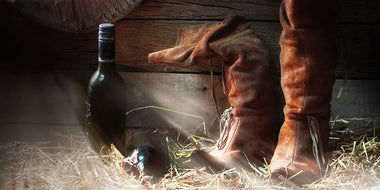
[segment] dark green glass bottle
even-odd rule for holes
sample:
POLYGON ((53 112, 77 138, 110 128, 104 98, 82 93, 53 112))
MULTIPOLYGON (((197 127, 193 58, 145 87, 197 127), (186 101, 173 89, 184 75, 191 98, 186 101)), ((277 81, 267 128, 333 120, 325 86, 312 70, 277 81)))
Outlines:
POLYGON ((85 130, 88 138, 94 150, 98 152, 107 153, 111 144, 114 144, 116 148, 118 148, 121 153, 124 153, 125 132, 126 104, 126 91, 124 82, 121 76, 115 71, 115 26, 112 24, 107 23, 99 25, 99 37, 98 42, 99 52, 98 59, 99 61, 97 70, 92 76, 89 83, 87 101, 86 100, 87 108, 85 130))

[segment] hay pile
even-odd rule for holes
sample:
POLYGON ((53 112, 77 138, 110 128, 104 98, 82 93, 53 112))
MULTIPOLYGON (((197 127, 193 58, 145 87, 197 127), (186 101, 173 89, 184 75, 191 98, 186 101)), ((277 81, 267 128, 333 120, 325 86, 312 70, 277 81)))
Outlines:
MULTIPOLYGON (((277 189, 295 188, 290 184, 277 184, 269 183, 269 177, 267 173, 267 168, 257 168, 256 172, 232 169, 218 173, 212 173, 206 172, 205 168, 179 170, 172 168, 165 177, 155 184, 150 184, 135 178, 132 174, 128 174, 123 167, 123 158, 115 152, 108 156, 102 158, 86 146, 84 136, 66 136, 55 134, 68 140, 68 145, 58 147, 50 142, 29 143, 23 142, 15 142, 4 144, 0 147, 1 152, 0 169, 0 189, 141 189, 145 188, 160 189, 277 189)), ((334 151, 328 167, 329 175, 314 183, 303 187, 306 189, 380 189, 380 138, 370 137, 365 133, 358 134, 342 127, 336 127, 333 131, 330 144, 334 151)))
POLYGON ((0 189, 92 189, 135 189, 139 186, 139 182, 132 176, 123 171, 121 163, 122 159, 116 155, 110 155, 111 161, 106 158, 102 158, 97 154, 90 150, 84 142, 84 137, 70 137, 72 142, 72 146, 60 147, 55 147, 57 145, 51 142, 30 143, 20 142, 14 142, 7 144, 3 144, 0 149, 3 155, 0 162, 1 182, 0 189), (50 145, 54 144, 54 148, 50 145))

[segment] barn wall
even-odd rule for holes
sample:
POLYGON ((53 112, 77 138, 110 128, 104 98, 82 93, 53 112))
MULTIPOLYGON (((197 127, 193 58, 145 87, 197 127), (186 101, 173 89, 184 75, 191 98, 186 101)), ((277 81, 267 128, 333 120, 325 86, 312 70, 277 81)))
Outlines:
MULTIPOLYGON (((177 30, 185 26, 205 23, 222 21, 228 13, 235 12, 245 17, 257 36, 264 42, 277 66, 279 78, 279 67, 278 56, 280 49, 278 43, 281 28, 278 17, 279 0, 274 0, 202 0, 187 1, 181 0, 144 0, 137 8, 117 23, 117 41, 116 48, 118 69, 124 77, 129 92, 129 108, 150 105, 156 105, 201 115, 210 124, 215 116, 215 106, 212 100, 209 70, 204 68, 170 69, 164 71, 164 67, 146 62, 148 53, 171 47, 175 44, 177 30), (196 105, 191 99, 198 100, 196 105)), ((6 73, 13 72, 11 76, 23 76, 28 72, 34 81, 50 81, 53 75, 69 77, 71 82, 63 86, 58 83, 42 83, 42 90, 48 92, 53 88, 57 94, 65 94, 62 96, 48 93, 44 96, 52 97, 51 102, 54 106, 49 110, 44 109, 45 101, 50 98, 40 99, 36 96, 16 96, 23 100, 9 111, 2 109, 0 120, 1 126, 10 126, 5 131, 16 129, 13 124, 22 123, 37 124, 82 125, 81 115, 84 111, 77 105, 84 102, 86 88, 90 74, 97 66, 97 32, 79 33, 60 32, 42 26, 24 17, 8 3, 1 1, 0 6, 0 29, 5 49, 1 54, 4 59, 0 64, 0 69, 6 73), (72 95, 79 91, 70 90, 70 84, 78 84, 82 89, 78 96, 72 95), (59 102, 71 102, 72 108, 60 106, 59 102), (29 105, 31 110, 25 112, 24 105, 29 105), (55 112, 59 113, 50 117, 46 118, 46 114, 50 115, 55 112), (65 118, 61 115, 70 115, 69 119, 65 118)), ((372 120, 378 124, 380 113, 380 70, 378 58, 380 50, 380 0, 346 0, 341 12, 342 19, 339 25, 342 34, 345 38, 348 51, 348 73, 341 58, 336 71, 337 80, 334 90, 332 105, 333 117, 348 118, 361 118, 362 122, 356 126, 371 124, 372 120), (340 99, 335 98, 343 85, 343 78, 347 73, 348 79, 340 99)), ((15 93, 38 93, 31 87, 27 88, 19 79, 9 80, 9 76, 3 74, 0 83, 1 96, 10 96, 15 93), (12 88, 20 90, 12 93, 12 88)), ((221 89, 219 82, 215 86, 220 112, 226 105, 226 98, 221 89)), ((145 125, 143 119, 149 117, 148 113, 139 112, 131 121, 135 125, 145 125)), ((216 81, 220 81, 220 68, 214 68, 216 81)), ((3 99, 1 105, 11 106, 12 104, 3 99)), ((17 98, 11 100, 17 102, 17 98)))

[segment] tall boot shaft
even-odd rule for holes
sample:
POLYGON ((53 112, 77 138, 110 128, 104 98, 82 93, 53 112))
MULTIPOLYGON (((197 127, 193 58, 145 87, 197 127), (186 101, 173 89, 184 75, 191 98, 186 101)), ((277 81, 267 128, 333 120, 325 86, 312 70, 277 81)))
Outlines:
POLYGON ((335 69, 337 61, 337 30, 338 12, 341 1, 332 1, 331 3, 324 0, 320 1, 302 0, 284 0, 280 9, 280 19, 283 30, 280 37, 280 41, 281 51, 280 55, 281 73, 281 85, 284 94, 286 105, 284 109, 285 121, 281 128, 278 143, 270 165, 272 171, 279 175, 283 175, 288 177, 301 171, 304 172, 292 179, 297 183, 302 184, 311 182, 318 179, 324 174, 324 170, 327 163, 326 152, 329 134, 330 105, 332 90, 335 80, 335 69))
MULTIPOLYGON (((208 67, 212 65, 217 65, 225 71, 224 80, 229 91, 228 96, 228 100, 233 109, 232 114, 237 117, 242 117, 254 115, 264 115, 270 120, 274 122, 280 123, 281 114, 278 108, 281 106, 279 85, 276 76, 276 69, 273 62, 270 59, 269 53, 263 44, 254 34, 249 25, 244 18, 235 14, 230 14, 222 23, 209 23, 201 25, 190 26, 179 30, 177 43, 175 47, 163 50, 149 54, 148 59, 150 62, 177 67, 190 67, 194 65, 203 65, 208 67)), ((266 129, 268 135, 275 136, 279 128, 272 130, 271 128, 266 129)))
MULTIPOLYGON (((338 54, 336 46, 337 40, 337 23, 339 19, 339 11, 342 1, 334 1, 330 3, 324 0, 320 1, 314 1, 308 0, 304 1, 290 0, 285 0, 281 6, 280 11, 280 21, 283 28, 280 38, 280 44, 281 50, 280 54, 281 74, 281 85, 284 95, 286 106, 284 109, 285 122, 290 122, 301 117, 305 120, 306 115, 310 115, 323 118, 323 122, 319 122, 322 132, 323 146, 326 150, 328 144, 329 124, 325 118, 330 116, 330 105, 332 90, 335 80, 335 70, 338 54), (300 8, 305 5, 304 9, 300 8), (306 10, 311 12, 304 12, 306 10)), ((290 127, 295 125, 288 124, 290 127)))
POLYGON ((324 114, 329 112, 332 88, 335 81, 335 69, 337 61, 337 51, 336 47, 337 33, 337 26, 330 23, 314 27, 302 28, 297 29, 290 26, 286 19, 285 10, 281 8, 280 15, 280 19, 283 29, 280 38, 280 42, 281 50, 280 54, 281 72, 281 83, 284 94, 287 107, 289 113, 302 114, 324 114))
POLYGON ((224 72, 224 80, 229 91, 228 96, 228 101, 232 108, 225 113, 231 119, 221 124, 222 131, 217 144, 210 154, 219 159, 226 158, 237 152, 244 152, 249 159, 257 157, 262 160, 263 156, 268 157, 272 155, 276 142, 277 135, 281 124, 281 103, 279 83, 276 77, 276 70, 274 64, 270 59, 269 53, 261 41, 255 36, 248 23, 244 18, 235 14, 230 14, 222 23, 210 23, 202 25, 192 26, 180 30, 179 37, 179 42, 175 47, 150 54, 148 58, 150 62, 177 67, 188 67, 194 65, 201 65, 208 66, 217 65, 223 68, 224 72))

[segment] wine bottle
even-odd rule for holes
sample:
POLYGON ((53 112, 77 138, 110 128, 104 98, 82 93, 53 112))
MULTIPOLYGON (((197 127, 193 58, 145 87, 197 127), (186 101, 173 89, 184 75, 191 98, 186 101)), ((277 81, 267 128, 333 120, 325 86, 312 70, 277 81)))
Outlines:
POLYGON ((115 24, 105 23, 99 26, 98 46, 99 50, 98 59, 98 67, 96 71, 92 76, 89 82, 88 88, 86 121, 85 126, 85 131, 88 139, 93 148, 97 152, 108 153, 111 143, 122 153, 124 152, 126 107, 126 91, 123 79, 115 69, 115 24))

